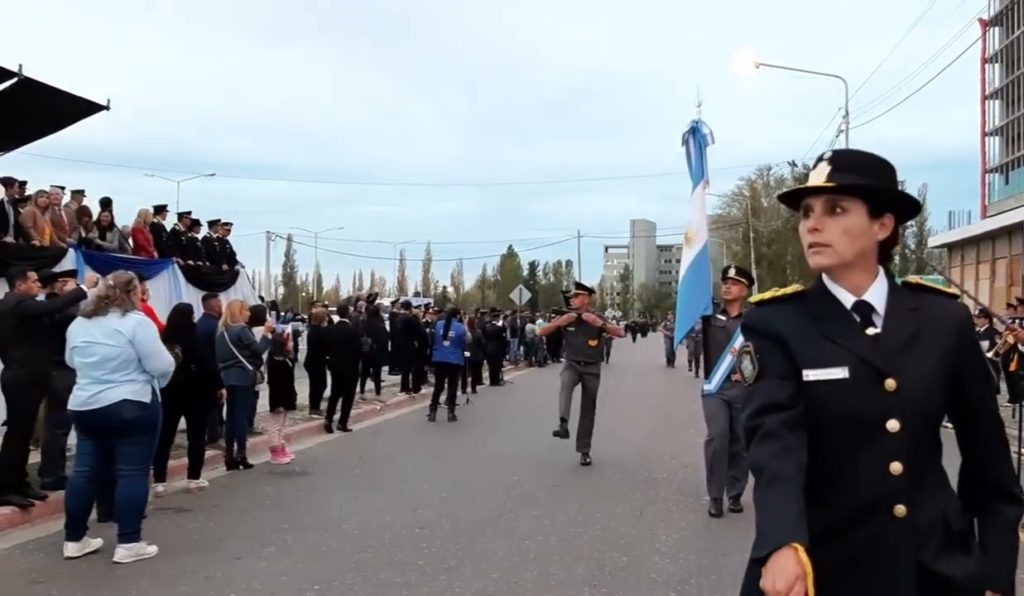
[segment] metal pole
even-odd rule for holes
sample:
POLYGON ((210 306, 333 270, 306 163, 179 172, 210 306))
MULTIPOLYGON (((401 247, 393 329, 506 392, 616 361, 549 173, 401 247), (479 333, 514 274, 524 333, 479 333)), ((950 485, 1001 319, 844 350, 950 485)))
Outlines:
POLYGON ((754 62, 755 68, 762 68, 762 67, 801 73, 806 74, 837 79, 843 83, 844 87, 844 104, 843 119, 844 141, 845 147, 849 149, 850 114, 849 116, 849 88, 848 83, 844 77, 836 74, 799 68, 760 62, 754 62))
POLYGON ((393 272, 392 285, 393 291, 397 292, 398 285, 397 282, 397 243, 392 243, 393 249, 393 272))
POLYGON ((175 182, 176 186, 176 212, 180 212, 180 193, 181 181, 175 182))
POLYGON ((581 233, 579 229, 577 231, 577 265, 576 269, 577 271, 576 280, 582 280, 582 271, 581 248, 581 233))
POLYGON ((320 269, 318 247, 318 241, 319 233, 314 233, 315 266, 313 285, 313 289, 314 299, 319 300, 320 294, 317 290, 317 278, 322 276, 320 269))
POLYGON ((755 249, 754 228, 752 224, 751 205, 751 198, 747 197, 747 213, 750 242, 750 251, 751 273, 754 279, 756 287, 757 279, 757 270, 755 254, 755 249))
POLYGON ((844 78, 839 77, 844 87, 844 113, 843 117, 844 139, 844 146, 848 149, 850 145, 849 137, 850 133, 849 93, 849 87, 847 82, 844 78))
POLYGON ((272 232, 266 230, 265 243, 265 260, 264 285, 263 294, 265 299, 271 299, 272 288, 271 271, 271 244, 273 237, 272 232))

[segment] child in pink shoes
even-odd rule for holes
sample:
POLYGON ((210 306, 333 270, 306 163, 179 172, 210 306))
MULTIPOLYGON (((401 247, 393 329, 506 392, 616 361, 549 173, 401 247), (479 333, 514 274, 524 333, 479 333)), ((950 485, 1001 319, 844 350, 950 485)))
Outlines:
POLYGON ((289 333, 285 332, 274 333, 270 349, 270 356, 267 361, 267 384, 269 391, 269 403, 270 409, 268 429, 270 460, 271 464, 289 464, 295 457, 288 449, 284 437, 284 433, 288 412, 297 410, 297 395, 294 376, 294 363, 291 357, 292 343, 289 333))

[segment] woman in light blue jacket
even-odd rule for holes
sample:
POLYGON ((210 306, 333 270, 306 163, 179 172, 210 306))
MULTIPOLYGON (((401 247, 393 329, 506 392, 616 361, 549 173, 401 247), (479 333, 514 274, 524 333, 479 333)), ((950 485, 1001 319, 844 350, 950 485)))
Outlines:
POLYGON ((140 282, 132 272, 120 271, 108 276, 94 298, 82 307, 78 318, 68 327, 65 356, 67 364, 76 371, 76 382, 69 399, 68 408, 78 437, 74 469, 67 485, 64 558, 77 558, 98 550, 104 544, 101 539, 87 537, 88 522, 100 480, 112 473, 116 479, 114 506, 118 530, 118 543, 113 556, 114 563, 128 563, 156 556, 157 546, 141 541, 141 527, 149 490, 149 475, 160 425, 159 389, 167 384, 175 369, 175 361, 162 342, 156 327, 139 309, 141 298, 140 282))
POLYGON ((254 466, 247 459, 247 441, 249 412, 256 399, 257 376, 263 374, 263 356, 269 349, 275 325, 272 320, 266 320, 263 337, 257 341, 253 332, 246 324, 250 317, 249 306, 242 300, 232 300, 225 306, 215 344, 215 350, 218 366, 227 394, 225 433, 225 465, 228 470, 250 469, 254 466))

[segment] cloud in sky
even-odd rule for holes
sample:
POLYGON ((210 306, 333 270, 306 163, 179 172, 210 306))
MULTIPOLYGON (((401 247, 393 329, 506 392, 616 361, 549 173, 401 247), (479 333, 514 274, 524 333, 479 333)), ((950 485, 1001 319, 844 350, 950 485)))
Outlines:
MULTIPOLYGON (((763 61, 841 73, 856 87, 914 21, 923 3, 864 0, 857 4, 800 0, 731 2, 728 11, 716 3, 578 1, 497 3, 454 0, 431 2, 251 1, 141 3, 115 0, 90 2, 40 0, 6 7, 5 66, 25 65, 26 74, 95 99, 111 98, 113 109, 26 149, 34 153, 193 172, 215 171, 223 175, 183 185, 182 204, 203 218, 234 219, 237 232, 346 226, 339 236, 366 239, 494 240, 605 232, 626 233, 630 217, 654 218, 661 227, 681 225, 688 193, 686 176, 578 184, 466 187, 381 187, 234 180, 222 174, 299 179, 381 181, 489 181, 582 178, 683 170, 679 136, 693 114, 698 87, 717 142, 710 153, 714 189, 726 190, 746 165, 812 156, 828 141, 812 142, 843 101, 839 82, 774 71, 741 78, 731 66, 738 48, 752 48, 763 61)), ((939 226, 947 208, 974 206, 977 200, 978 52, 976 48, 928 88, 892 114, 852 133, 852 145, 878 151, 892 158, 912 185, 929 181, 939 226)), ((854 126, 881 112, 926 79, 979 34, 972 20, 984 3, 940 1, 852 102, 854 126), (899 82, 963 27, 964 34, 907 88, 872 107, 869 102, 899 82)), ((143 177, 140 171, 49 160, 16 153, 3 158, 2 169, 43 186, 56 182, 116 197, 119 219, 127 220, 140 205, 173 200, 173 184, 143 177)), ((328 278, 337 270, 346 283, 355 267, 391 271, 391 263, 320 253, 328 278)), ((499 253, 504 245, 438 245, 437 258, 499 253)), ((603 238, 583 240, 585 279, 597 278, 603 238)), ((262 268, 263 240, 256 235, 236 242, 245 261, 262 268)), ((322 245, 390 259, 392 247, 325 241, 322 245)), ((575 241, 532 253, 541 259, 576 258, 575 241)), ((300 263, 311 268, 313 251, 301 248, 300 263)), ((448 267, 438 264, 434 274, 445 280, 448 267)))

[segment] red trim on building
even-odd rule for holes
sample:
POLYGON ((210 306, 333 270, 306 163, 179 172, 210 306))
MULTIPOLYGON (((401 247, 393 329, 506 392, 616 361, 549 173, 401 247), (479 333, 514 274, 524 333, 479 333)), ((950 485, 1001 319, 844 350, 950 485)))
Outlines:
POLYGON ((987 73, 988 51, 988 19, 979 18, 978 23, 981 29, 980 74, 980 184, 979 195, 980 199, 979 210, 979 221, 987 218, 987 165, 988 161, 987 146, 987 73))

